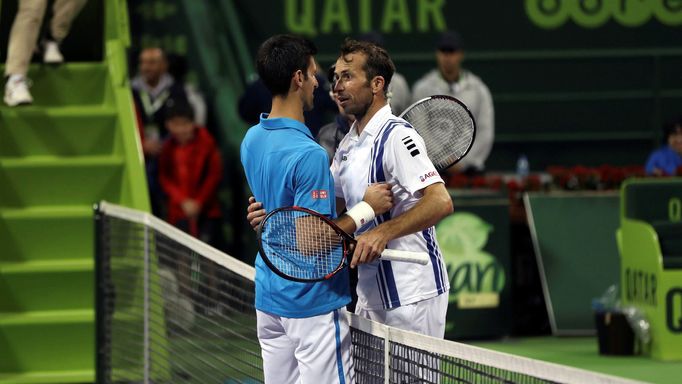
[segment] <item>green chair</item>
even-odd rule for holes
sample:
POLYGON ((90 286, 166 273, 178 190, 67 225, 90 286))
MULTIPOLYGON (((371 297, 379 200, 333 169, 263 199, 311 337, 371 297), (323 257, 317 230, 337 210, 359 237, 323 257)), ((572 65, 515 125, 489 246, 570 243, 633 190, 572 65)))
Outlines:
POLYGON ((652 340, 649 352, 653 358, 661 360, 682 360, 682 178, 634 179, 626 180, 621 189, 621 225, 617 234, 621 256, 621 299, 624 306, 632 305, 642 310, 651 324, 651 332, 652 340))

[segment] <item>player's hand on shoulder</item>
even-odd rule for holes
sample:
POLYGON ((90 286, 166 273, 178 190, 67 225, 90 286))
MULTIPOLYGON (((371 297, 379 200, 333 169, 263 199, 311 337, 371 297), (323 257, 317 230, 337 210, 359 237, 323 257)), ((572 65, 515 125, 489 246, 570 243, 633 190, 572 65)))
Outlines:
POLYGON ((263 220, 266 214, 266 210, 262 208, 262 203, 256 201, 255 197, 251 196, 248 201, 249 201, 249 205, 247 208, 247 220, 253 229, 256 230, 258 226, 263 220))
POLYGON ((363 201, 367 202, 371 206, 376 216, 384 213, 391 209, 393 205, 393 194, 391 190, 391 185, 387 183, 376 183, 368 186, 363 197, 363 201))

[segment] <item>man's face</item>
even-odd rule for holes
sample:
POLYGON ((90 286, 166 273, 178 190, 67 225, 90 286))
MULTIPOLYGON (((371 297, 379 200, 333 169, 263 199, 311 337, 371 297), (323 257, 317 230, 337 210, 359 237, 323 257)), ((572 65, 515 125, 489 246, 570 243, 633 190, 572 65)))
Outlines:
POLYGON ((436 50, 436 59, 438 67, 440 71, 447 80, 452 81, 456 79, 459 75, 459 72, 461 67, 461 63, 463 59, 463 54, 462 50, 450 51, 446 51, 436 50))
POLYGON ((682 125, 677 125, 676 128, 672 134, 668 136, 668 143, 671 148, 676 152, 681 155, 682 155, 682 125))
POLYGON ((192 121, 185 117, 178 116, 165 120, 166 127, 175 140, 182 144, 189 142, 194 136, 194 131, 195 127, 192 121))
POLYGON ((309 64, 307 70, 307 79, 304 78, 303 87, 303 106, 305 111, 309 111, 313 109, 314 105, 314 91, 318 86, 317 79, 315 75, 317 71, 317 67, 315 62, 312 56, 309 60, 309 64))
POLYGON ((139 57, 139 71, 143 78, 149 83, 156 83, 167 70, 167 64, 161 50, 157 48, 149 48, 142 51, 139 57))
POLYGON ((339 106, 348 114, 359 116, 364 116, 371 105, 373 101, 373 95, 369 80, 366 73, 363 69, 367 58, 365 54, 359 52, 349 54, 337 60, 335 70, 335 77, 336 81, 333 89, 336 94, 339 106))

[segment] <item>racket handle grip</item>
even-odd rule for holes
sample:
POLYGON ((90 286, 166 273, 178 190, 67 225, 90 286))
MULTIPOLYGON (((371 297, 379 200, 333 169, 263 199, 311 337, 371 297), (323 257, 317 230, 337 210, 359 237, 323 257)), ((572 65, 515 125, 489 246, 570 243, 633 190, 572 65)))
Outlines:
POLYGON ((429 255, 425 252, 418 252, 399 250, 389 249, 385 249, 382 253, 381 258, 385 260, 407 262, 425 265, 429 262, 429 255))

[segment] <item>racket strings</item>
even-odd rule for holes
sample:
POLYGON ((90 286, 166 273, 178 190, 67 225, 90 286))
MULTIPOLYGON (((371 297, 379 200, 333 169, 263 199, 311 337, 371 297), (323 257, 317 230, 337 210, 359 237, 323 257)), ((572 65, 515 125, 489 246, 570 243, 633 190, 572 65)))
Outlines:
POLYGON ((413 126, 424 140, 428 155, 436 168, 440 170, 449 167, 465 155, 471 146, 474 139, 475 129, 475 124, 468 111, 460 104, 447 99, 433 98, 416 105, 404 114, 403 118, 413 126))
POLYGON ((320 218, 300 211, 292 210, 282 210, 271 215, 263 225, 261 232, 261 243, 266 256, 276 269, 288 276, 299 279, 312 280, 321 279, 338 269, 343 260, 343 238, 328 224, 320 218))

